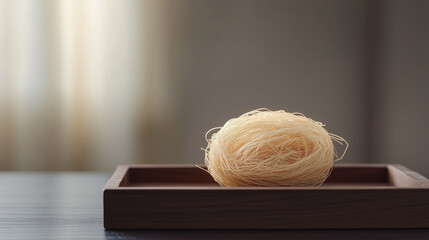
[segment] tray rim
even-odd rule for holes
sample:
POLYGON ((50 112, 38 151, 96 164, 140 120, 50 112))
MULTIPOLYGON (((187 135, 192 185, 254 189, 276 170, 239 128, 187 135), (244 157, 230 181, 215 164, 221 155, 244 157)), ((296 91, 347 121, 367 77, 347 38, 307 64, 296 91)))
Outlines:
POLYGON ((209 187, 205 186, 201 187, 167 186, 157 187, 143 186, 120 186, 121 183, 129 169, 158 168, 186 168, 205 167, 204 165, 198 164, 132 164, 118 165, 116 169, 104 187, 104 191, 128 191, 132 190, 139 191, 176 191, 180 190, 187 191, 256 191, 331 191, 348 190, 353 191, 366 190, 364 191, 373 190, 375 191, 380 190, 396 191, 394 190, 422 190, 429 191, 429 180, 421 174, 411 170, 404 166, 399 164, 334 164, 334 168, 357 168, 361 167, 368 168, 385 168, 389 171, 396 171, 397 174, 400 174, 413 184, 413 186, 402 187, 396 186, 378 186, 374 187, 362 186, 355 186, 352 188, 345 186, 340 186, 333 188, 307 187, 209 187))

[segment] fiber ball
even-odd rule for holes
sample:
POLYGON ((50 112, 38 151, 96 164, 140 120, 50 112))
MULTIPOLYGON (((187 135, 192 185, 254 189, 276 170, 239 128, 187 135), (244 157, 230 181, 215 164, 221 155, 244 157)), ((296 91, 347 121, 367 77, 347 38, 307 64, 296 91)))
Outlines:
POLYGON ((336 135, 328 133, 324 128, 322 123, 314 121, 298 113, 289 113, 282 110, 278 111, 271 111, 267 109, 257 109, 244 114, 237 118, 230 119, 223 127, 215 128, 207 132, 206 137, 208 145, 205 151, 205 162, 207 169, 217 183, 223 186, 234 187, 257 186, 294 186, 298 187, 309 186, 319 186, 325 181, 332 171, 333 163, 343 157, 348 145, 344 139, 336 135), (346 145, 344 152, 339 158, 335 150, 333 141, 346 145), (208 140, 208 134, 213 130, 217 130, 208 140))

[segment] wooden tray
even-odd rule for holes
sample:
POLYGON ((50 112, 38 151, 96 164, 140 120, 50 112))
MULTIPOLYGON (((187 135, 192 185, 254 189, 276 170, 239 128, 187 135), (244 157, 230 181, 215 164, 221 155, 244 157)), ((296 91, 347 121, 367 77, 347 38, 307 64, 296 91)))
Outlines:
POLYGON ((193 165, 140 165, 118 166, 113 175, 107 183, 104 190, 104 226, 108 229, 307 229, 344 228, 429 228, 429 180, 419 174, 399 165, 371 165, 335 165, 331 175, 321 187, 220 187, 209 174, 193 165))

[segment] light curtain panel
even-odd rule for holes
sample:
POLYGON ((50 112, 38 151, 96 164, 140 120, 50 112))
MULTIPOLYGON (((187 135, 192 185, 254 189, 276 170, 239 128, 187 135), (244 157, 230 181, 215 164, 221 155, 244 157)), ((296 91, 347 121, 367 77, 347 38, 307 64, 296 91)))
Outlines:
POLYGON ((166 14, 158 10, 167 8, 155 1, 106 1, 102 0, 18 1, 1 1, 0 2, 0 142, 0 169, 33 170, 83 170, 87 169, 110 170, 120 163, 133 163, 142 158, 145 143, 137 140, 144 138, 147 120, 155 129, 160 118, 168 118, 168 98, 163 73, 158 66, 164 66, 163 53, 155 55, 160 49, 158 45, 162 44, 163 33, 157 30, 167 31, 162 27, 162 19, 166 14))

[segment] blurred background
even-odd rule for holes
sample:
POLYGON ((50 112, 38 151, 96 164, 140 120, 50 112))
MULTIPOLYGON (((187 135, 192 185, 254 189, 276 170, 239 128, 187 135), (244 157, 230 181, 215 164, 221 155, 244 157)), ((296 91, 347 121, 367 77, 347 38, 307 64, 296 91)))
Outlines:
POLYGON ((90 170, 113 171, 116 165, 127 163, 204 163, 205 131, 250 110, 263 107, 275 110, 297 111, 326 124, 329 131, 345 138, 351 144, 348 153, 341 163, 398 163, 429 176, 429 35, 429 1, 389 1, 299 0, 277 1, 133 0, 33 0, 0 0, 0 170, 90 170))

